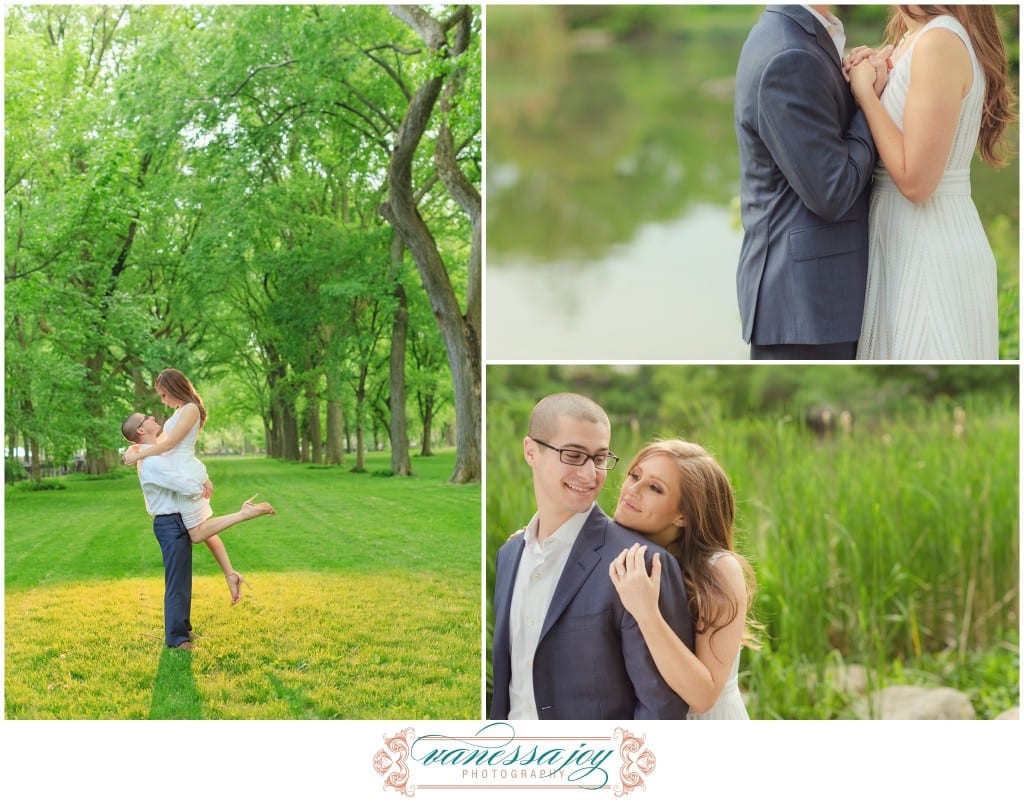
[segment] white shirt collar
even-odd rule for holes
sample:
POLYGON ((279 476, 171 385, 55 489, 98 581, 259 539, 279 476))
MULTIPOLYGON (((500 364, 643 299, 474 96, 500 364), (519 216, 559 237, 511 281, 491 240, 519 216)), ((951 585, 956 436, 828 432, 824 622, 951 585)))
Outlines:
POLYGON ((846 39, 844 27, 840 19, 829 12, 828 17, 824 16, 808 5, 801 6, 809 11, 823 26, 836 46, 841 61, 843 59, 846 39))
MULTIPOLYGON (((573 515, 545 539, 543 544, 565 544, 571 547, 575 541, 596 504, 595 501, 587 511, 573 515)), ((538 539, 540 519, 539 512, 534 514, 526 529, 524 539, 527 546, 537 550, 543 546, 538 539)))

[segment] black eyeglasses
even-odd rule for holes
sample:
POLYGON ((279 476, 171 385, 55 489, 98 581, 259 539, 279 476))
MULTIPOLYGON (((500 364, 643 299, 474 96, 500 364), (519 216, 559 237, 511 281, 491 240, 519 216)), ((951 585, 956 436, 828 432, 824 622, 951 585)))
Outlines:
POLYGON ((582 466, 589 460, 593 461, 595 468, 602 471, 611 470, 617 464, 619 457, 610 452, 593 455, 578 449, 557 448, 534 437, 530 436, 532 440, 540 445, 559 453, 559 458, 562 463, 575 466, 582 466))

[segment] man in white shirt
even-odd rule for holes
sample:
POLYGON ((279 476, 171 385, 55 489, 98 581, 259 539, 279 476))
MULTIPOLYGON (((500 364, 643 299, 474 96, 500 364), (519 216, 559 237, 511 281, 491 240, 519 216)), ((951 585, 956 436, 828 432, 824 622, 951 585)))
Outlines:
MULTIPOLYGON (((192 649, 192 631, 190 617, 192 590, 192 543, 180 514, 189 507, 203 504, 203 494, 212 494, 212 486, 207 478, 205 482, 170 471, 171 461, 154 458, 141 460, 136 466, 145 501, 147 512, 154 517, 153 530, 161 549, 165 572, 164 617, 166 643, 169 648, 192 649)), ((134 413, 125 420, 122 429, 124 436, 133 443, 155 444, 161 428, 153 416, 134 413)))
MULTIPOLYGON (((499 551, 496 562, 492 719, 685 719, 687 704, 665 684, 652 660, 634 619, 625 610, 609 578, 608 567, 617 554, 637 541, 647 544, 649 556, 661 549, 608 518, 595 503, 607 473, 618 459, 610 450, 610 424, 604 411, 593 401, 577 394, 559 393, 541 400, 533 410, 523 453, 532 470, 537 512, 525 530, 512 537, 499 551)), ((664 616, 682 640, 693 648, 693 630, 680 571, 662 573, 660 605, 664 616)), ((677 564, 666 552, 660 557, 664 566, 677 564)))
MULTIPOLYGON (((137 470, 148 513, 154 517, 154 533, 160 546, 165 568, 165 586, 164 609, 166 643, 168 647, 191 650, 193 646, 190 613, 192 590, 192 541, 181 515, 207 506, 214 487, 207 476, 188 475, 177 472, 173 461, 156 456, 138 461, 137 470)), ((262 514, 263 510, 251 505, 238 513, 206 520, 202 525, 208 532, 203 539, 226 575, 234 604, 241 597, 241 576, 233 570, 222 542, 216 534, 233 525, 262 514)), ((154 417, 132 412, 121 427, 124 437, 133 443, 152 445, 156 443, 161 427, 154 417)))

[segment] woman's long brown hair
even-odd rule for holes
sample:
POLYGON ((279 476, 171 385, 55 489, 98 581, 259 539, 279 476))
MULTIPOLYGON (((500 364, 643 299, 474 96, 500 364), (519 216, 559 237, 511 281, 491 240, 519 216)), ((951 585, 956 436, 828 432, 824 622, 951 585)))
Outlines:
POLYGON ((156 387, 168 393, 174 397, 184 402, 191 402, 197 406, 200 416, 200 429, 204 425, 207 417, 207 412, 202 400, 189 379, 179 370, 172 368, 167 368, 158 375, 155 383, 156 387))
POLYGON ((733 621, 739 612, 739 606, 729 591, 723 587, 710 567, 709 561, 715 552, 727 551, 737 559, 744 572, 747 595, 747 615, 743 644, 756 650, 759 646, 755 631, 762 629, 751 613, 756 584, 753 571, 748 561, 735 550, 733 530, 735 515, 735 502, 730 480, 711 454, 699 445, 676 439, 652 441, 631 460, 630 471, 638 464, 652 455, 664 455, 673 460, 679 472, 680 510, 686 523, 678 531, 678 538, 665 548, 680 562, 692 619, 697 633, 715 632, 733 621))
POLYGON ((994 7, 990 5, 935 5, 907 6, 896 6, 886 30, 886 40, 895 44, 906 33, 907 27, 902 13, 916 21, 925 22, 937 16, 951 16, 958 20, 966 30, 985 75, 985 97, 978 146, 982 159, 992 167, 1001 167, 1007 164, 1003 155, 1008 145, 1003 137, 1008 123, 1018 118, 1012 108, 1016 99, 1008 80, 1008 62, 994 7))

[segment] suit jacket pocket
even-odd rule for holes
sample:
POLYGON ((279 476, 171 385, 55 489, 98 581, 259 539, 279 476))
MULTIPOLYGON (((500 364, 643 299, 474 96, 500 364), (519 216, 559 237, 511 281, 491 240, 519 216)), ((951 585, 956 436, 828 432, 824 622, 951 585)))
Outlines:
POLYGON ((865 226, 863 221, 845 221, 839 223, 810 227, 792 231, 789 236, 790 250, 793 260, 798 262, 825 258, 854 252, 866 248, 865 226))

